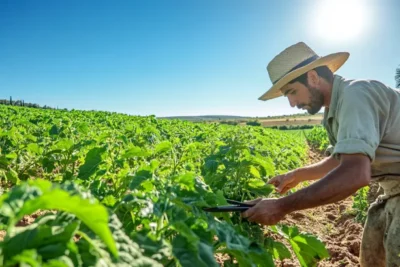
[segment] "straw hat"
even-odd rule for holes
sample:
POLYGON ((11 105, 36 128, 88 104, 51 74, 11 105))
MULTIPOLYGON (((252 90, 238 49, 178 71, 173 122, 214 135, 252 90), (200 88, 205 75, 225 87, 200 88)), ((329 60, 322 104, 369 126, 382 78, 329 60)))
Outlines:
POLYGON ((303 42, 300 42, 287 48, 274 58, 272 60, 267 67, 270 79, 273 85, 267 92, 262 95, 259 99, 264 101, 278 97, 282 95, 281 88, 289 82, 307 72, 317 67, 326 65, 332 72, 334 72, 339 69, 349 57, 349 53, 345 52, 334 53, 323 57, 318 56, 314 51, 303 42))

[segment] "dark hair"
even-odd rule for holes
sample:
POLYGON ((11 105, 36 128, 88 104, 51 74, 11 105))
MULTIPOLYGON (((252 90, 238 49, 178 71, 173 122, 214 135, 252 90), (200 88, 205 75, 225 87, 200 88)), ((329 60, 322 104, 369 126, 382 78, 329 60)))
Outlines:
MULTIPOLYGON (((321 66, 314 69, 317 73, 317 74, 328 82, 331 83, 333 82, 333 74, 331 70, 326 66, 321 66)), ((307 73, 305 73, 300 76, 296 78, 289 82, 291 84, 297 82, 299 82, 306 86, 308 86, 307 77, 307 73)))

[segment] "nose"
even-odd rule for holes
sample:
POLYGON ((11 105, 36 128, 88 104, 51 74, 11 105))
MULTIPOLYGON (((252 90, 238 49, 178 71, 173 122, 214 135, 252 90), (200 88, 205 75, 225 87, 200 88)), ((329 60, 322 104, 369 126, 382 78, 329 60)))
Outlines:
POLYGON ((294 98, 295 97, 289 96, 288 95, 288 99, 291 107, 294 108, 296 106, 297 102, 294 98))

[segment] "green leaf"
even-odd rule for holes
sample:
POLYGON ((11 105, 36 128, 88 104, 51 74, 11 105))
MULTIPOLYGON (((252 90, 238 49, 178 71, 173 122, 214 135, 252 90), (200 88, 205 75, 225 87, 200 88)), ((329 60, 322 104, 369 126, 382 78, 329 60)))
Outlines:
POLYGON ((79 171, 78 178, 87 179, 97 171, 98 167, 102 162, 102 155, 105 153, 106 149, 105 147, 98 147, 91 149, 87 154, 85 159, 85 163, 81 166, 80 165, 79 171))
POLYGON ((218 240, 227 247, 221 251, 233 255, 237 260, 240 266, 252 266, 256 264, 263 266, 274 266, 272 255, 255 243, 250 242, 250 240, 243 236, 237 233, 234 228, 226 222, 220 223, 213 223, 209 226, 213 228, 217 231, 218 240))
POLYGON ((189 190, 190 191, 194 191, 195 189, 195 174, 191 173, 187 173, 185 174, 173 177, 173 182, 178 185, 183 189, 189 190))
POLYGON ((258 178, 261 178, 259 171, 255 167, 251 165, 249 168, 249 169, 250 175, 251 173, 254 177, 258 178))
POLYGON ((156 240, 148 236, 135 232, 133 238, 134 241, 137 242, 144 251, 143 254, 146 256, 150 257, 155 260, 162 263, 168 262, 172 255, 172 248, 167 242, 165 239, 156 240))
POLYGON ((268 249, 268 251, 272 252, 273 255, 275 259, 283 260, 292 258, 291 254, 287 247, 282 243, 274 240, 270 238, 267 238, 265 241, 265 245, 268 249))
POLYGON ((204 167, 207 173, 215 173, 217 170, 219 165, 218 161, 217 161, 213 159, 208 159, 210 160, 206 160, 204 167))
POLYGON ((43 149, 40 148, 38 144, 34 143, 31 143, 27 145, 27 150, 32 153, 36 155, 40 155, 42 153, 43 149))
POLYGON ((35 249, 31 249, 29 250, 25 250, 21 253, 17 255, 16 255, 11 259, 5 263, 4 267, 19 266, 25 266, 38 267, 43 266, 42 262, 35 249))
POLYGON ((143 192, 148 193, 154 190, 155 188, 155 187, 152 181, 148 180, 144 181, 141 183, 142 189, 143 187, 143 192))
POLYGON ((128 178, 131 178, 131 182, 129 188, 132 190, 137 189, 142 183, 143 182, 152 178, 152 174, 150 171, 143 169, 144 170, 139 170, 132 178, 131 176, 128 178))
POLYGON ((266 184, 263 180, 259 179, 249 179, 247 185, 248 190, 258 196, 263 196, 267 197, 273 190, 273 186, 269 184, 266 184))
POLYGON ((8 159, 15 159, 19 156, 14 152, 12 152, 6 155, 7 160, 8 159))
POLYGON ((54 150, 69 150, 74 144, 74 142, 70 139, 61 139, 51 148, 54 150))
POLYGON ((128 159, 136 157, 146 157, 152 154, 148 152, 139 147, 135 146, 124 152, 124 154, 122 156, 123 159, 128 159))
MULTIPOLYGON (((84 199, 79 194, 75 195, 62 189, 59 185, 43 180, 35 180, 34 182, 30 182, 14 188, 8 193, 6 197, 0 199, 0 215, 5 216, 10 218, 9 225, 13 225, 25 215, 30 214, 38 210, 59 210, 68 212, 74 214, 82 221, 95 233, 100 237, 114 255, 117 255, 116 245, 111 235, 110 229, 108 227, 108 213, 106 209, 94 199, 84 199)), ((73 191, 72 193, 77 193, 73 191)))
POLYGON ((256 156, 252 156, 250 160, 253 165, 262 167, 261 168, 262 177, 263 176, 274 176, 275 172, 275 167, 273 161, 270 157, 264 157, 260 155, 257 154, 256 156))
POLYGON ((77 127, 78 132, 79 132, 83 134, 87 134, 90 130, 88 123, 79 123, 79 125, 77 127))
POLYGON ((321 260, 329 257, 329 253, 326 248, 324 244, 316 237, 310 234, 303 233, 299 233, 298 228, 296 227, 290 227, 283 225, 279 227, 282 232, 287 236, 292 247, 302 267, 312 266, 316 266, 317 263, 321 260))
POLYGON ((113 207, 114 205, 117 201, 113 195, 107 195, 102 201, 103 204, 110 207, 113 207))
POLYGON ((18 174, 14 169, 10 169, 10 170, 6 172, 6 176, 7 180, 11 182, 13 184, 18 184, 16 185, 20 184, 20 180, 18 176, 18 174))
POLYGON ((213 267, 213 266, 217 267, 219 266, 216 261, 213 252, 213 248, 209 245, 202 242, 199 242, 195 244, 190 243, 185 237, 179 235, 174 238, 172 242, 173 252, 174 256, 178 259, 180 264, 184 267, 188 266, 191 267, 195 266, 198 267, 213 267))
POLYGON ((4 156, 0 156, 0 169, 7 170, 9 163, 8 159, 4 156))
POLYGON ((156 154, 160 154, 170 151, 172 149, 172 145, 169 141, 165 141, 160 143, 155 147, 155 152, 156 154))
POLYGON ((60 128, 55 125, 53 125, 49 131, 49 134, 52 135, 59 135, 61 131, 60 128))
POLYGON ((139 246, 128 237, 122 229, 122 225, 117 216, 114 214, 110 216, 108 225, 111 231, 113 238, 117 244, 119 259, 112 258, 114 259, 109 258, 109 254, 99 246, 94 246, 97 242, 97 237, 95 237, 88 243, 86 239, 78 243, 79 251, 82 256, 84 262, 84 266, 122 266, 155 267, 161 267, 162 265, 151 259, 143 255, 139 246))
POLYGON ((56 216, 52 214, 48 214, 36 220, 33 224, 18 230, 20 231, 16 234, 7 238, 4 243, 4 256, 6 260, 11 258, 27 249, 36 248, 43 259, 47 259, 63 255, 66 249, 66 244, 71 241, 74 234, 79 225, 77 221, 68 220, 65 214, 56 216), (51 250, 51 255, 44 254, 51 250), (55 245, 62 245, 58 247, 55 245))
POLYGON ((174 229, 179 233, 186 238, 186 240, 192 244, 196 244, 199 242, 199 238, 190 228, 185 222, 181 221, 176 221, 171 225, 173 229, 174 229))
POLYGON ((299 234, 299 235, 289 240, 302 266, 306 267, 307 266, 315 266, 321 260, 329 257, 329 253, 326 249, 324 244, 318 239, 316 237, 309 234, 299 234))

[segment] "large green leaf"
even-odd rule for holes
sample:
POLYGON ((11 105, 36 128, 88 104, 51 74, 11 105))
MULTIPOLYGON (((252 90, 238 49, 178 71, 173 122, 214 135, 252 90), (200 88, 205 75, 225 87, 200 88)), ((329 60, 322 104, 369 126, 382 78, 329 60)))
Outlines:
POLYGON ((145 157, 150 155, 152 154, 139 147, 135 146, 134 146, 126 150, 122 156, 123 159, 128 159, 136 157, 145 157))
POLYGON ((5 263, 4 262, 4 267, 25 266, 35 267, 39 267, 43 266, 40 257, 37 252, 36 250, 32 249, 30 250, 25 250, 21 253, 17 255, 16 255, 11 259, 5 263))
POLYGON ((53 147, 52 149, 55 150, 69 150, 74 144, 73 140, 69 139, 60 139, 53 147))
POLYGON ((108 213, 105 207, 100 204, 94 199, 84 199, 76 192, 70 192, 63 190, 60 186, 44 180, 37 180, 13 188, 9 194, 5 197, 0 199, 0 216, 4 216, 9 218, 9 225, 13 225, 25 215, 30 214, 38 210, 59 210, 68 212, 74 214, 90 228, 93 232, 97 234, 108 247, 113 254, 117 256, 116 246, 108 226, 108 213))
POLYGON ((102 246, 98 244, 98 238, 90 233, 82 241, 78 243, 80 253, 81 253, 83 261, 85 262, 84 266, 112 266, 123 267, 127 266, 150 267, 161 267, 161 265, 154 260, 143 255, 139 246, 126 235, 122 229, 121 223, 115 214, 110 216, 108 225, 111 230, 114 239, 118 246, 117 246, 119 258, 118 259, 110 258, 108 253, 104 250, 102 246))
POLYGON ((42 153, 43 149, 39 147, 39 145, 35 143, 31 143, 27 145, 27 150, 32 153, 36 155, 40 155, 42 153))
POLYGON ((212 246, 206 244, 200 241, 193 244, 188 241, 185 237, 179 235, 174 238, 172 243, 173 249, 173 253, 183 267, 189 266, 190 267, 196 266, 197 267, 213 267, 213 266, 217 267, 219 266, 216 261, 213 252, 212 246))
POLYGON ((288 239, 302 267, 312 266, 316 266, 319 261, 325 258, 329 257, 329 253, 326 248, 322 241, 313 235, 304 233, 299 233, 298 227, 290 227, 283 225, 277 228, 279 233, 280 233, 288 239))
POLYGON ((152 173, 148 170, 144 169, 140 169, 134 176, 128 176, 128 179, 131 179, 131 184, 130 182, 129 188, 132 190, 137 189, 143 182, 148 180, 152 178, 152 173))
POLYGON ((247 182, 247 189, 258 196, 262 196, 267 197, 273 190, 273 186, 269 184, 266 184, 263 180, 259 179, 249 179, 247 182))
POLYGON ((211 224, 216 228, 218 238, 219 242, 227 247, 222 250, 222 252, 231 254, 236 258, 240 266, 253 266, 256 264, 260 264, 260 266, 274 266, 271 254, 259 245, 251 241, 245 237, 236 232, 234 228, 226 222, 221 222, 223 223, 211 224))
POLYGON ((195 183, 196 175, 192 173, 187 173, 185 174, 173 177, 173 183, 180 186, 180 188, 185 189, 191 191, 195 190, 195 183))
POLYGON ((83 179, 87 179, 97 171, 98 167, 102 162, 102 155, 105 153, 106 149, 105 147, 98 147, 91 149, 87 154, 85 159, 85 163, 81 166, 80 165, 78 177, 83 179))
POLYGON ((286 246, 282 243, 274 240, 270 238, 266 238, 265 242, 264 240, 265 246, 268 250, 268 251, 272 252, 273 255, 275 259, 284 260, 292 257, 290 252, 286 246))
POLYGON ((155 149, 155 153, 157 154, 161 154, 169 151, 172 149, 172 145, 169 141, 166 141, 162 142, 158 144, 157 145, 155 149))
POLYGON ((55 257, 60 256, 65 254, 67 243, 72 240, 72 238, 79 225, 79 222, 66 218, 67 214, 59 215, 49 214, 40 218, 36 222, 17 231, 9 234, 13 236, 8 236, 4 243, 3 253, 6 261, 25 250, 30 249, 37 249, 44 260, 55 257), (42 253, 49 251, 50 247, 52 249, 50 255, 42 253))

